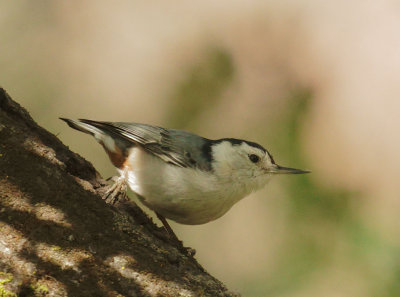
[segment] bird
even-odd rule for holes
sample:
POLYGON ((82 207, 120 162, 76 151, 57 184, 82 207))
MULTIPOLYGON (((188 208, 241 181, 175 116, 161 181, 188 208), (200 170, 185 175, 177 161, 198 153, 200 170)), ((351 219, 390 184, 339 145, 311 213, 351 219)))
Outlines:
POLYGON ((154 211, 163 224, 166 230, 173 238, 177 239, 166 219, 172 220, 181 224, 194 225, 204 224, 217 219, 224 215, 236 203, 251 193, 264 187, 273 176, 281 174, 303 174, 311 171, 279 166, 274 160, 271 154, 262 146, 254 142, 232 138, 224 138, 213 140, 183 130, 171 129, 145 124, 126 122, 116 122, 98 121, 83 119, 75 120, 64 118, 60 118, 72 128, 91 135, 102 145, 119 174, 114 183, 107 192, 104 199, 114 203, 118 193, 126 191, 126 184, 136 194, 145 206, 154 211))

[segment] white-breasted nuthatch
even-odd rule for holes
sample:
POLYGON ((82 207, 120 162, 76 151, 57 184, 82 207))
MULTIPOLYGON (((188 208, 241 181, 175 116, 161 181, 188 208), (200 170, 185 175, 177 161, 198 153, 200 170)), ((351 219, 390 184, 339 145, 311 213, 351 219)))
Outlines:
POLYGON ((70 127, 92 135, 102 145, 120 174, 115 184, 108 193, 118 191, 127 183, 133 192, 137 194, 141 201, 158 215, 168 232, 172 232, 165 218, 184 224, 203 224, 221 217, 237 202, 254 191, 258 190, 267 184, 271 177, 277 174, 293 174, 308 173, 309 171, 278 166, 269 152, 260 145, 253 142, 230 138, 212 140, 181 130, 169 129, 143 124, 119 122, 106 122, 81 119, 75 120, 62 118, 70 127))

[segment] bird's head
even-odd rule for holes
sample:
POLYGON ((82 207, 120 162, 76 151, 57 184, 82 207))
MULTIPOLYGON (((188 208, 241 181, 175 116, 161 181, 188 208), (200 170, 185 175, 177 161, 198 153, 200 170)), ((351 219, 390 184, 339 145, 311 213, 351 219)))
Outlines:
POLYGON ((272 156, 267 150, 257 143, 242 140, 226 138, 215 141, 212 149, 213 163, 213 170, 218 177, 224 180, 241 184, 244 184, 252 190, 256 190, 262 187, 267 183, 271 176, 278 174, 297 174, 308 173, 309 171, 285 167, 276 164, 272 156))

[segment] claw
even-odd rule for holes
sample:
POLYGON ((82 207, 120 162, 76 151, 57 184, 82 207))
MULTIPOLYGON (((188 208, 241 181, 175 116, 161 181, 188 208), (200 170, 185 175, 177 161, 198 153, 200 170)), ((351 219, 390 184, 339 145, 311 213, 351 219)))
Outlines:
POLYGON ((123 176, 121 176, 116 178, 112 178, 110 179, 115 180, 114 184, 110 186, 102 198, 108 203, 113 205, 119 201, 123 200, 127 200, 127 196, 126 193, 127 187, 125 179, 123 176))
POLYGON ((166 231, 168 235, 168 236, 175 244, 178 249, 179 250, 185 254, 192 257, 196 254, 196 250, 189 247, 184 247, 183 242, 180 240, 178 238, 172 229, 167 221, 163 216, 156 212, 155 212, 157 216, 163 224, 164 228, 166 231))

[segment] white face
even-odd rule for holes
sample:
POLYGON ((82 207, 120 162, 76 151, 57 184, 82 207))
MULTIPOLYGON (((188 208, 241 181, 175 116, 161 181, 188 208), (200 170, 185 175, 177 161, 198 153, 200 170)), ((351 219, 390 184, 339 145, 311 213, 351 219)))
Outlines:
POLYGON ((271 177, 271 170, 276 167, 273 161, 270 157, 269 154, 260 148, 252 146, 244 142, 237 144, 233 144, 228 141, 221 141, 221 142, 213 146, 213 167, 215 174, 222 179, 226 179, 232 182, 247 183, 256 188, 261 187, 267 183, 269 175, 271 177))

